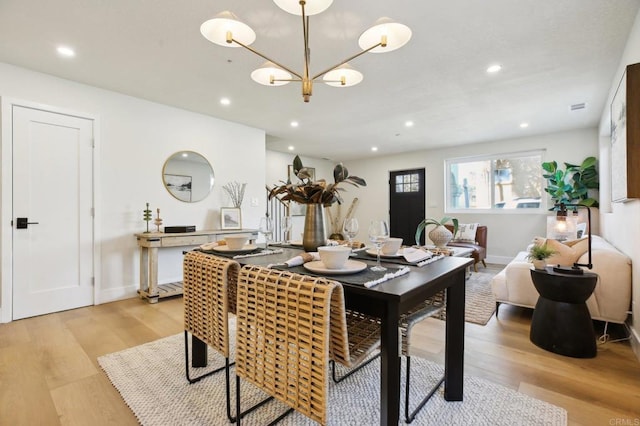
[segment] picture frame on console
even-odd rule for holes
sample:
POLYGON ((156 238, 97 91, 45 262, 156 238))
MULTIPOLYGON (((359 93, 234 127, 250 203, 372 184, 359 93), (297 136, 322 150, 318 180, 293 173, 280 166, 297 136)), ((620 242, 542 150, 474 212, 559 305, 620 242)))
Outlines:
POLYGON ((223 207, 220 211, 221 225, 221 229, 226 230, 235 230, 242 229, 241 210, 240 208, 230 207, 223 207))

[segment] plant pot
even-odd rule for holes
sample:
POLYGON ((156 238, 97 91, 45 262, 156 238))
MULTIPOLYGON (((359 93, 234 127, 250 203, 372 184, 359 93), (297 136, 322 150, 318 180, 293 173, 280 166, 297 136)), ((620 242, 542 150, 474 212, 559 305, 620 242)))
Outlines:
POLYGON ((307 204, 303 236, 303 247, 306 252, 310 252, 317 251, 317 247, 326 245, 327 242, 325 226, 324 205, 315 203, 317 204, 307 204))
POLYGON ((532 262, 535 269, 540 270, 544 270, 546 266, 546 260, 542 259, 543 260, 537 259, 533 259, 532 262))
POLYGON ((452 232, 448 230, 445 226, 441 225, 437 226, 429 232, 429 239, 439 248, 443 248, 450 242, 453 237, 452 232))

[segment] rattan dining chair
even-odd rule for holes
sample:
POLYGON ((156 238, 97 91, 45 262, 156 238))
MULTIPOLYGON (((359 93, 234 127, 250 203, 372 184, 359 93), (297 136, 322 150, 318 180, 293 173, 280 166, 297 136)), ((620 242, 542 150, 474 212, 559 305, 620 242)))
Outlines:
MULTIPOLYGON (((235 314, 236 308, 236 300, 237 282, 240 265, 234 260, 211 255, 196 251, 190 251, 185 254, 183 261, 183 284, 185 363, 186 377, 189 383, 195 383, 206 377, 224 370, 225 374, 227 418, 232 422, 236 422, 236 416, 231 415, 230 379, 230 368, 234 363, 230 361, 230 339, 229 314, 235 314), (189 333, 216 351, 225 358, 225 365, 196 377, 190 377, 188 337, 189 333)), ((240 414, 244 415, 261 406, 257 404, 240 414)))
POLYGON ((402 340, 402 353, 406 360, 405 383, 405 423, 411 423, 418 413, 441 385, 444 381, 444 375, 438 381, 423 398, 414 410, 410 412, 410 384, 411 356, 410 352, 411 344, 410 340, 411 330, 415 325, 429 317, 434 317, 442 313, 445 307, 445 300, 446 294, 443 290, 402 315, 400 319, 399 324, 402 340))
POLYGON ((321 424, 326 424, 327 414, 328 363, 331 358, 349 367, 351 358, 349 351, 347 321, 344 306, 344 295, 342 285, 332 280, 254 266, 246 266, 241 270, 238 282, 236 351, 236 410, 240 411, 241 389, 241 378, 251 383, 290 407, 273 424, 294 410, 321 424))
MULTIPOLYGON (((402 355, 406 358, 405 381, 405 423, 411 423, 419 412, 444 381, 444 376, 438 381, 421 401, 414 410, 410 412, 410 375, 411 366, 410 343, 411 328, 426 318, 433 317, 442 313, 445 305, 445 292, 440 292, 421 303, 407 312, 401 315, 399 322, 399 326, 402 342, 402 355)), ((360 352, 356 346, 351 353, 352 359, 347 372, 340 376, 336 371, 336 363, 331 361, 332 378, 334 382, 339 383, 358 371, 380 356, 380 354, 367 358, 370 353, 360 352)), ((352 324, 356 336, 363 331, 365 336, 372 328, 367 322, 358 320, 358 313, 348 312, 347 318, 351 318, 352 324)), ((357 338, 355 342, 349 341, 350 348, 357 343, 357 338)), ((378 324, 378 337, 379 335, 379 322, 378 324)))

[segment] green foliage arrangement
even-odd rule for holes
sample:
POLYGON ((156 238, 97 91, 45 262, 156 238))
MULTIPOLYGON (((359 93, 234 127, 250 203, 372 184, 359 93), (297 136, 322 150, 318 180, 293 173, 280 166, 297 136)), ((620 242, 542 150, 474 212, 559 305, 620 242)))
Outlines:
POLYGON ((530 249, 529 253, 527 257, 528 260, 544 260, 550 257, 557 252, 547 247, 546 243, 541 245, 533 245, 530 249))
POLYGON ((327 183, 325 179, 321 179, 312 181, 309 171, 303 165, 300 157, 296 155, 293 161, 293 171, 301 182, 295 183, 288 181, 279 186, 274 187, 269 193, 269 199, 284 194, 281 198, 284 201, 293 201, 302 204, 306 204, 319 203, 325 206, 330 206, 335 203, 342 204, 343 201, 340 195, 341 192, 346 190, 338 185, 342 183, 348 183, 356 187, 362 186, 366 186, 366 181, 360 177, 354 176, 350 176, 348 170, 341 163, 336 165, 333 172, 334 178, 334 183, 327 183))
POLYGON ((420 245, 420 240, 422 233, 428 225, 443 226, 450 221, 453 225, 454 229, 453 234, 454 236, 457 232, 458 228, 458 223, 459 223, 457 218, 447 217, 443 217, 440 221, 436 220, 432 218, 427 218, 420 222, 417 228, 415 236, 416 245, 420 245))
POLYGON ((542 163, 542 167, 545 172, 542 176, 547 180, 548 186, 544 189, 551 197, 555 204, 561 203, 570 204, 579 204, 591 207, 598 207, 598 201, 594 198, 590 197, 589 190, 595 190, 599 189, 599 177, 596 168, 597 161, 595 157, 588 157, 579 165, 564 163, 565 169, 558 168, 558 165, 556 161, 542 163))

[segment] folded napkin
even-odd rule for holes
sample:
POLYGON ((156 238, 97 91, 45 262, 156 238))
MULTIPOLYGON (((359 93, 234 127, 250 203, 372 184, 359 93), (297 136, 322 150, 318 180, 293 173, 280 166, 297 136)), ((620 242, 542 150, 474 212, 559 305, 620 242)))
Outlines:
POLYGON ((199 246, 200 249, 205 250, 210 250, 214 248, 215 247, 222 245, 226 245, 226 243, 223 239, 222 241, 216 241, 203 244, 199 246))
POLYGON ((406 261, 411 263, 415 263, 423 261, 430 258, 434 255, 429 251, 411 247, 405 247, 402 252, 403 255, 406 261))
POLYGON ((267 268, 271 268, 275 266, 282 266, 291 267, 298 266, 311 261, 316 261, 320 260, 318 252, 305 252, 288 260, 283 263, 276 263, 267 265, 267 268))
POLYGON ((289 267, 298 266, 311 261, 319 261, 320 259, 318 252, 305 252, 286 261, 285 265, 289 267))
POLYGON ((364 286, 368 288, 376 285, 383 282, 405 274, 410 272, 410 268, 405 266, 405 267, 395 270, 395 272, 389 272, 384 275, 381 278, 364 283, 364 286))

